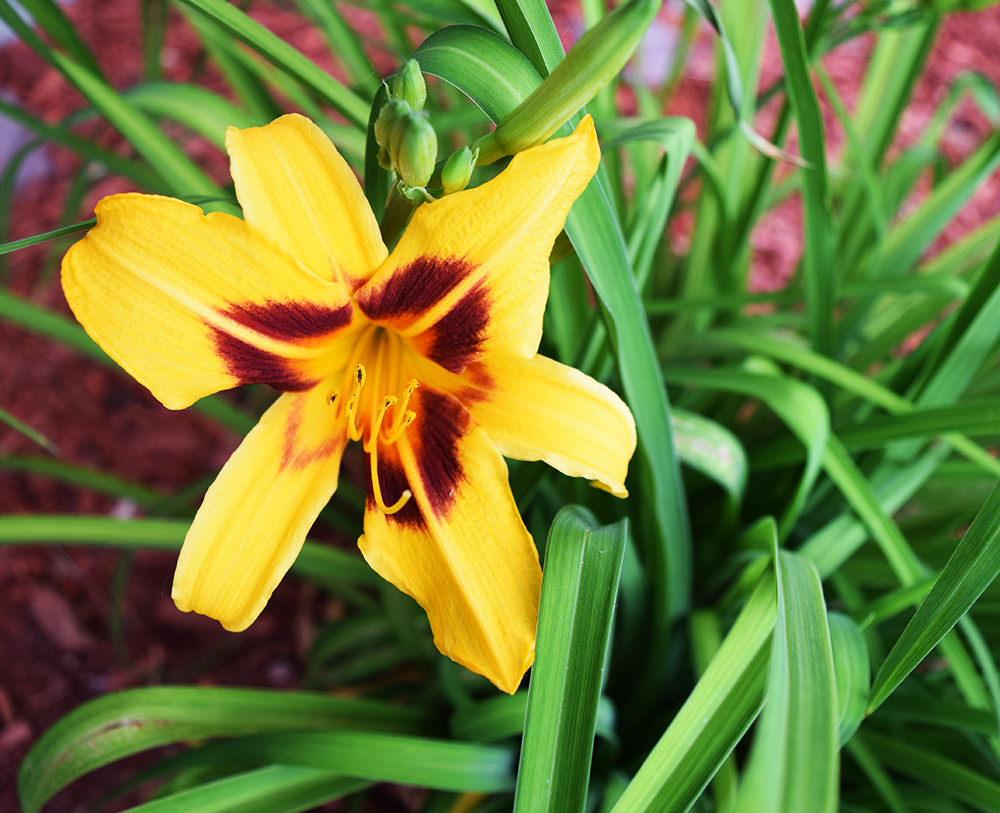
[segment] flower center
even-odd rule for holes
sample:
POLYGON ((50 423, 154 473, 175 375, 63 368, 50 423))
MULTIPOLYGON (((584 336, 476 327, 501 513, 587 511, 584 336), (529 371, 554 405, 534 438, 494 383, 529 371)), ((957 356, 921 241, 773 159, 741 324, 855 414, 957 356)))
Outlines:
POLYGON ((381 492, 378 475, 378 444, 393 445, 416 417, 416 412, 407 409, 411 395, 420 384, 411 376, 404 386, 399 386, 404 378, 405 348, 401 339, 392 331, 373 325, 366 329, 357 342, 345 372, 344 382, 340 391, 330 393, 329 400, 336 408, 335 421, 343 414, 346 418, 346 430, 350 440, 362 441, 364 450, 369 456, 373 497, 378 508, 385 514, 394 514, 404 507, 413 494, 409 489, 404 490, 397 501, 391 505, 386 505, 381 492), (339 397, 346 392, 347 398, 339 397))

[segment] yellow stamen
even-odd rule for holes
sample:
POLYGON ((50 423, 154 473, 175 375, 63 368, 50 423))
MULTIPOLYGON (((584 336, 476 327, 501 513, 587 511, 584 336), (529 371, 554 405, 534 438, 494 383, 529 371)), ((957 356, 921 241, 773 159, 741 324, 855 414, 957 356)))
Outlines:
POLYGON ((356 423, 356 415, 360 391, 365 382, 366 374, 364 366, 359 363, 355 369, 354 377, 355 383, 352 389, 352 393, 349 398, 345 407, 347 415, 347 432, 349 437, 353 440, 360 440, 362 437, 362 432, 358 427, 356 423))
POLYGON ((380 405, 374 425, 370 431, 368 440, 363 447, 366 452, 371 452, 377 442, 377 438, 384 418, 385 413, 389 406, 396 404, 398 399, 393 396, 386 396, 380 405))
MULTIPOLYGON (((408 489, 404 490, 397 501, 391 506, 386 506, 382 495, 378 478, 377 451, 377 444, 374 433, 371 440, 371 449, 369 453, 371 472, 372 491, 376 504, 380 511, 387 515, 391 515, 397 512, 403 508, 412 496, 412 492, 408 489)), ((383 410, 380 410, 380 415, 383 410)))
POLYGON ((391 427, 387 430, 387 436, 393 437, 394 441, 386 441, 390 443, 394 442, 412 419, 406 416, 413 414, 406 409, 413 391, 419 386, 419 382, 412 377, 404 389, 402 396, 402 402, 396 411, 396 416, 391 427))
POLYGON ((402 420, 397 419, 393 428, 387 432, 384 441, 387 445, 391 445, 395 443, 409 425, 416 418, 416 412, 409 410, 402 415, 402 420))

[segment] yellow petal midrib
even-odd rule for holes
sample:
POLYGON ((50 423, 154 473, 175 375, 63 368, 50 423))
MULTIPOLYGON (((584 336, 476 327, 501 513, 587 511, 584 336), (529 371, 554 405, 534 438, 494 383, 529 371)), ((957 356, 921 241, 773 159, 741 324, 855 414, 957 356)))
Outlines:
MULTIPOLYGON (((452 589, 459 594, 468 611, 462 615, 467 622, 471 617, 479 633, 478 641, 486 642, 496 673, 503 674, 506 670, 503 655, 494 642, 488 622, 479 615, 475 598, 466 588, 463 580, 450 566, 452 589)), ((414 497, 428 507, 430 502, 425 489, 416 457, 409 439, 404 436, 399 444, 399 456, 405 468, 413 472, 415 482, 409 482, 408 486, 413 491, 414 497)), ((436 531, 434 522, 425 519, 425 533, 434 540, 442 554, 442 558, 450 565, 452 558, 443 555, 444 549, 436 531)), ((447 520, 437 520, 443 523, 447 520)))

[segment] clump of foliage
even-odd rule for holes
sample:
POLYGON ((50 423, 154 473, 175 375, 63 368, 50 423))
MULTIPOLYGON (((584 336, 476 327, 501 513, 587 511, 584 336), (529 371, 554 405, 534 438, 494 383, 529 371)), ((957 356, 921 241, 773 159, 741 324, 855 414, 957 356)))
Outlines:
MULTIPOLYGON (((298 811, 341 797, 362 799, 373 783, 387 781, 430 788, 422 811, 893 811, 988 811, 1000 806, 1000 676, 996 667, 1000 514, 994 441, 1000 416, 1000 221, 993 219, 931 258, 926 251, 1000 162, 1000 134, 993 134, 955 167, 940 155, 941 132, 959 100, 968 94, 995 123, 1000 106, 995 89, 976 76, 959 81, 915 146, 892 151, 900 120, 944 17, 969 2, 815 2, 804 24, 791 0, 689 1, 682 44, 707 20, 715 31, 717 69, 704 141, 689 120, 661 115, 684 67, 684 46, 662 87, 647 88, 620 71, 658 9, 655 3, 628 0, 612 14, 591 0, 582 5, 589 33, 566 56, 542 0, 412 2, 374 9, 399 62, 414 58, 431 81, 423 108, 443 145, 480 148, 473 186, 488 177, 493 163, 593 114, 604 151, 603 169, 574 206, 554 255, 543 352, 617 389, 635 414, 639 445, 622 502, 534 463, 510 463, 510 478, 522 515, 545 556, 537 655, 527 688, 507 697, 437 654, 420 609, 384 585, 355 554, 308 542, 293 571, 343 599, 348 613, 321 630, 306 664, 306 690, 287 693, 167 685, 106 695, 68 714, 39 740, 21 768, 20 798, 31 813, 79 776, 127 755, 170 742, 191 744, 144 775, 166 778, 143 811, 298 811), (804 252, 793 280, 780 293, 748 294, 751 228, 794 194, 804 209, 804 252), (819 61, 831 48, 865 34, 874 44, 853 113, 842 103, 819 61), (783 79, 757 96, 764 40, 772 25, 780 47, 783 79), (846 136, 836 162, 826 148, 819 96, 825 96, 846 136), (694 230, 682 254, 667 238, 679 213, 694 211, 694 230), (777 96, 781 105, 773 131, 754 129, 757 105, 777 96), (637 114, 620 115, 621 87, 629 88, 637 114), (916 184, 930 177, 931 189, 914 204, 916 184)), ((224 0, 180 0, 175 3, 229 83, 229 98, 150 77, 122 94, 112 88, 73 27, 50 0, 20 0, 39 25, 31 29, 1 0, 0 17, 82 93, 90 107, 53 127, 2 101, 2 111, 140 188, 220 209, 233 200, 164 134, 160 121, 176 122, 220 148, 226 125, 264 124, 292 105, 318 122, 365 180, 365 193, 389 234, 402 216, 373 131, 387 97, 354 33, 330 2, 298 0, 351 78, 342 84, 224 0), (127 139, 136 156, 127 160, 73 133, 74 122, 101 115, 127 139)), ((140 486, 39 456, 0 462, 138 501, 146 513, 137 519, 33 516, 0 518, 0 541, 177 548, 194 511, 187 499, 153 501, 140 486)), ((0 289, 0 318, 113 365, 74 323, 0 289)), ((349 496, 337 495, 322 518, 350 537, 359 535, 362 506, 349 496)), ((229 428, 246 431, 255 418, 216 395, 196 407, 229 428)), ((159 64, 164 5, 145 0, 147 65, 159 64)), ((91 220, 2 250, 90 228, 91 220)))

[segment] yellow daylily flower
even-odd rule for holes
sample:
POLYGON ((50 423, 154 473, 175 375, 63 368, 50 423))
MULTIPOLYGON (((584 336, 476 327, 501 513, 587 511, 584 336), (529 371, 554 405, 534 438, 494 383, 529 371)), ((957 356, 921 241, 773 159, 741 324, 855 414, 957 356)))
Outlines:
POLYGON ((353 172, 318 127, 302 116, 287 115, 264 127, 228 130, 226 143, 244 220, 160 196, 123 193, 96 205, 97 225, 67 253, 61 269, 65 294, 80 323, 111 356, 170 409, 180 409, 215 391, 246 383, 267 383, 283 392, 237 449, 209 490, 186 538, 174 578, 173 597, 180 610, 204 613, 236 632, 253 622, 296 557, 314 519, 336 489, 342 451, 349 440, 362 441, 368 464, 368 492, 361 551, 375 571, 417 600, 427 611, 439 650, 512 693, 532 662, 541 576, 537 552, 512 500, 503 456, 544 461, 573 476, 584 476, 620 496, 636 437, 631 413, 614 393, 576 370, 537 355, 549 278, 548 255, 569 209, 599 166, 599 147, 589 117, 570 136, 521 152, 497 179, 420 207, 390 255, 353 172))

